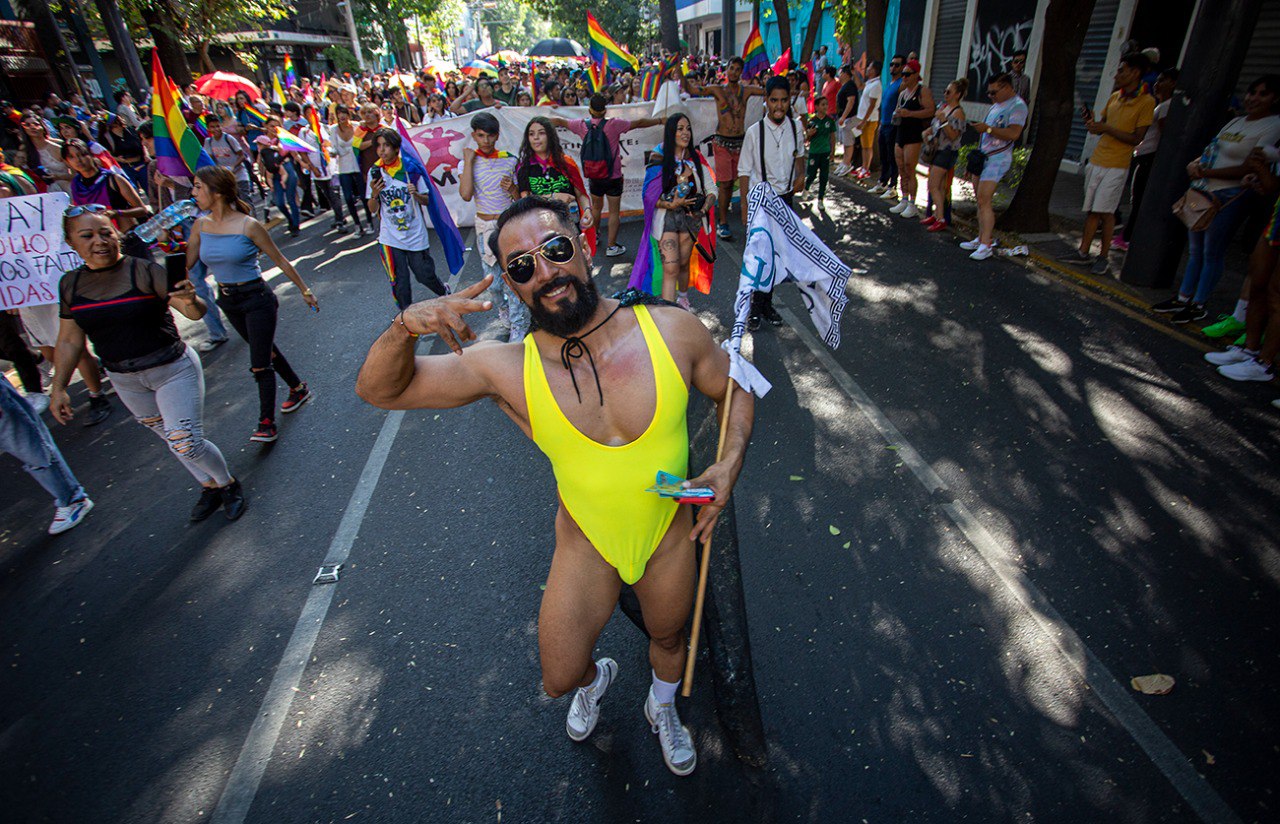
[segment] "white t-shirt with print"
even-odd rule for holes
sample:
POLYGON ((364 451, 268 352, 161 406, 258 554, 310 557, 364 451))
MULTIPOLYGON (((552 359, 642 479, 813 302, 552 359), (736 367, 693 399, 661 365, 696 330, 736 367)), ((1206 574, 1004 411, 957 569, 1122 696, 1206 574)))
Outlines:
MULTIPOLYGON (((383 173, 382 178, 384 186, 379 196, 380 208, 379 213, 380 223, 379 242, 384 245, 408 251, 418 251, 429 249, 428 222, 421 206, 409 192, 407 182, 394 179, 383 173)), ((382 170, 376 165, 371 167, 366 177, 366 199, 373 197, 372 176, 375 169, 382 170)), ((425 191, 425 182, 419 179, 413 182, 420 193, 425 191)))
MULTIPOLYGON (((1203 168, 1214 169, 1228 168, 1243 165, 1252 149, 1274 146, 1280 138, 1280 115, 1271 115, 1251 121, 1244 117, 1235 118, 1222 128, 1200 160, 1203 168)), ((1202 178, 1194 182, 1195 187, 1207 191, 1213 191, 1241 186, 1240 179, 1208 179, 1202 178)))

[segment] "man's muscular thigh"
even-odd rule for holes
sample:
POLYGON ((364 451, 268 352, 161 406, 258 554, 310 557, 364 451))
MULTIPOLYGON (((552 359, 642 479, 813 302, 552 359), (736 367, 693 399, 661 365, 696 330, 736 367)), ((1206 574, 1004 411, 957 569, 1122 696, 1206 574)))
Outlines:
POLYGON ((556 545, 539 616, 539 645, 544 691, 555 698, 578 687, 592 660, 592 652, 599 635, 615 609, 621 584, 616 570, 604 560, 561 506, 556 519, 556 545))
POLYGON ((639 601, 647 630, 654 638, 669 638, 681 635, 691 610, 695 592, 696 568, 694 546, 688 537, 692 527, 691 507, 682 505, 658 548, 648 562, 643 576, 632 587, 639 601))

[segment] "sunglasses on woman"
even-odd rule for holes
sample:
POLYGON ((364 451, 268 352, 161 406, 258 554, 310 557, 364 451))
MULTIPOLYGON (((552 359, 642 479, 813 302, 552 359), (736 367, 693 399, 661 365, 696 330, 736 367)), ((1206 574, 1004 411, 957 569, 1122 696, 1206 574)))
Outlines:
POLYGON ((513 281, 519 284, 524 284, 530 281, 535 273, 536 265, 535 256, 541 256, 554 265, 561 266, 572 260, 576 253, 574 242, 566 236, 558 235, 545 241, 534 249, 508 260, 506 272, 513 281))
POLYGON ((97 203, 91 203, 89 204, 79 205, 68 207, 64 213, 67 218, 74 218, 86 213, 95 214, 101 213, 107 211, 108 207, 97 203))

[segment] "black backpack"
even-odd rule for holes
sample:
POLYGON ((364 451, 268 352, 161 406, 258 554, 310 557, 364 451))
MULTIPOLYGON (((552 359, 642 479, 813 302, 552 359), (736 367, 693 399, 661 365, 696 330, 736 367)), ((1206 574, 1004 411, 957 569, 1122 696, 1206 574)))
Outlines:
POLYGON ((606 119, 602 118, 597 122, 588 121, 587 131, 582 143, 581 156, 584 174, 589 180, 607 180, 612 178, 613 155, 604 127, 606 119))

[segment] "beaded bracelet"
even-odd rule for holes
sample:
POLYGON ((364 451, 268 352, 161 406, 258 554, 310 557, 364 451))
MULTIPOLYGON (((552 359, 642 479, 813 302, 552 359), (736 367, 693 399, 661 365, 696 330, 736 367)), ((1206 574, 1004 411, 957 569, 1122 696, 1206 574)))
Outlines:
POLYGON ((420 337, 420 335, 411 331, 403 321, 403 309, 396 317, 396 321, 405 331, 410 337, 416 339, 420 337))

